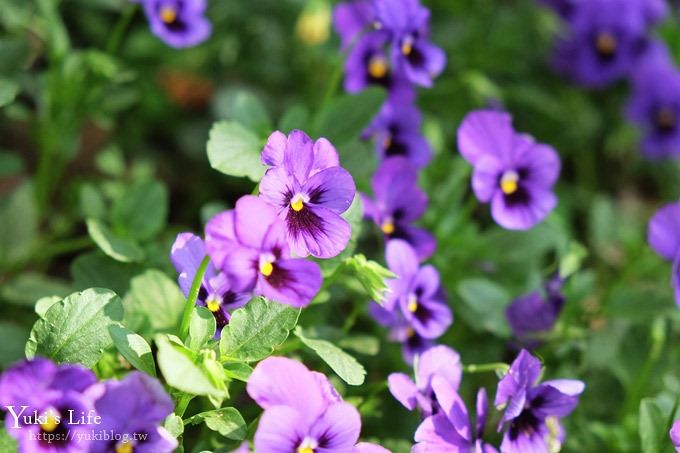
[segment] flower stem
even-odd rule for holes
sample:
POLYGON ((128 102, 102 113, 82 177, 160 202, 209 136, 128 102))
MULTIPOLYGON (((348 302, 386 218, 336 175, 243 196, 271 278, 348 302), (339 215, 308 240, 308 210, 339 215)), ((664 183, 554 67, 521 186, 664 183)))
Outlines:
POLYGON ((106 44, 106 51, 111 54, 115 54, 120 46, 126 30, 128 27, 132 19, 137 8, 135 4, 131 4, 126 6, 115 26, 106 44))
POLYGON ((510 368, 508 364, 500 362, 495 363, 481 364, 472 364, 463 366, 463 371, 470 374, 474 373, 493 372, 507 373, 510 368))
POLYGON ((203 259, 194 277, 190 291, 185 304, 180 330, 180 339, 185 340, 188 334, 190 321, 193 308, 195 305, 200 289, 206 269, 210 261, 208 254, 203 259))

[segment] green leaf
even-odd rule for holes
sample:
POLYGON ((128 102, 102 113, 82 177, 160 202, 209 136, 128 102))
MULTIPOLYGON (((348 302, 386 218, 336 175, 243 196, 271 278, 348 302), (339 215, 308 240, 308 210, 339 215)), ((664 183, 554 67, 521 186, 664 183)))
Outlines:
POLYGON ((19 85, 15 82, 11 80, 3 78, 0 78, 0 108, 11 104, 19 93, 20 89, 19 85))
POLYGON ((65 281, 29 271, 18 275, 11 280, 3 284, 0 294, 7 302, 14 304, 28 306, 32 307, 41 298, 52 296, 58 296, 62 298, 74 291, 65 281))
POLYGON ((223 360, 253 362, 264 358, 272 353, 273 348, 283 343, 288 336, 289 332, 296 325, 300 310, 286 305, 268 301, 260 297, 255 297, 246 306, 236 310, 233 314, 228 325, 223 329, 220 344, 220 350, 223 360))
POLYGON ((121 325, 110 325, 109 331, 114 344, 119 352, 133 367, 150 375, 156 377, 156 372, 155 363, 150 346, 144 338, 121 325))
POLYGON ((303 130, 306 129, 309 122, 309 112, 305 106, 300 104, 295 104, 286 110, 280 119, 278 127, 279 130, 287 134, 294 129, 299 129, 303 130))
POLYGON ((121 302, 117 295, 108 289, 95 288, 72 294, 49 308, 42 318, 35 323, 26 346, 26 357, 31 358, 38 356, 50 358, 58 363, 80 363, 88 367, 94 366, 100 358, 104 349, 112 345, 113 341, 107 330, 109 326, 121 321, 123 316, 123 310, 121 302))
POLYGON ((115 231, 119 231, 126 237, 142 240, 150 239, 160 232, 164 227, 167 219, 168 207, 168 195, 166 187, 158 181, 149 180, 138 182, 127 188, 115 201, 112 212, 112 222, 115 231))
POLYGON ((229 439, 236 440, 242 440, 246 438, 247 432, 247 425, 238 410, 232 407, 226 407, 197 414, 187 419, 185 423, 195 425, 204 422, 208 428, 229 439))
POLYGON ((125 300, 126 316, 128 310, 132 314, 145 316, 148 320, 152 329, 157 332, 173 332, 177 330, 181 320, 185 298, 177 284, 161 271, 151 269, 132 279, 130 292, 125 300))
POLYGON ((366 373, 365 369, 355 358, 348 354, 338 347, 326 340, 309 338, 305 336, 301 328, 297 327, 294 334, 308 347, 317 353, 318 356, 331 367, 335 373, 349 385, 360 385, 364 382, 366 373))
POLYGON ((155 342, 158 348, 157 359, 160 370, 168 385, 188 394, 211 396, 218 398, 226 397, 226 392, 222 389, 216 387, 211 379, 197 364, 197 355, 183 346, 179 345, 176 341, 171 341, 167 335, 156 335, 155 342))
POLYGON ((511 300, 510 296, 503 288, 491 281, 480 278, 462 280, 458 286, 457 290, 462 302, 459 307, 459 312, 472 328, 478 331, 487 331, 503 338, 509 337, 510 331, 504 314, 505 308, 511 300))
POLYGON ((184 430, 184 423, 181 417, 173 413, 171 413, 164 422, 164 427, 173 437, 177 438, 183 434, 184 430))
POLYGON ((51 308, 51 306, 63 299, 63 297, 57 296, 47 296, 39 299, 35 304, 34 310, 39 317, 44 317, 45 313, 51 308))
POLYGON ((143 260, 145 255, 143 250, 135 241, 116 236, 102 221, 92 218, 86 220, 89 235, 104 253, 114 259, 121 262, 137 262, 143 260))
POLYGON ((253 132, 237 122, 220 121, 214 124, 211 130, 207 146, 208 157, 211 167, 227 175, 237 177, 247 177, 255 182, 259 182, 265 172, 265 167, 260 161, 260 155, 264 142, 253 132))
POLYGON ((383 299, 388 287, 384 279, 395 278, 393 273, 375 261, 367 260, 365 256, 361 254, 357 254, 343 261, 344 268, 349 270, 365 290, 370 299, 380 303, 383 299))
POLYGON ((363 206, 361 201, 361 197, 357 195, 348 209, 341 216, 350 224, 351 230, 351 237, 345 249, 337 256, 333 258, 317 261, 322 271, 324 277, 328 277, 335 272, 345 259, 351 257, 355 250, 361 232, 363 221, 363 206))
POLYGON ((81 214, 86 218, 92 218, 102 220, 106 218, 108 210, 101 192, 92 184, 85 184, 80 188, 79 199, 81 214))
POLYGON ((0 265, 18 261, 26 257, 31 251, 37 235, 38 225, 38 214, 34 194, 33 185, 29 183, 24 183, 8 195, 0 200, 0 265))
POLYGON ((356 95, 344 95, 337 98, 322 110, 318 114, 314 129, 316 137, 325 137, 338 147, 357 139, 376 114, 384 102, 386 97, 384 90, 377 88, 369 88, 356 95))
POLYGON ((657 453, 662 451, 662 440, 666 443, 665 434, 661 432, 665 429, 666 419, 663 415, 655 400, 651 398, 646 398, 641 401, 639 411, 639 428, 641 444, 641 449, 642 453, 657 453))
POLYGON ((218 118, 228 120, 235 120, 248 129, 255 131, 269 132, 272 128, 271 124, 271 120, 266 109, 258 97, 250 91, 242 90, 230 90, 217 93, 215 101, 215 107, 218 118))
MULTIPOLYGON (((0 342, 0 364, 3 368, 25 357, 24 356, 25 344, 29 337, 29 329, 23 326, 7 321, 0 321, 0 338, 3 338, 0 342)), ((1 447, 0 451, 4 451, 1 447)))
POLYGON ((225 376, 231 379, 239 380, 245 382, 247 382, 253 370, 250 366, 244 363, 240 362, 225 362, 223 365, 225 376))
POLYGON ((80 290, 92 287, 108 287, 118 294, 123 294, 127 293, 130 285, 130 280, 136 275, 140 274, 143 270, 141 265, 134 263, 124 263, 114 260, 100 252, 98 251, 84 254, 77 257, 71 264, 71 274, 73 278, 75 289, 80 290))
POLYGON ((195 307, 191 316, 189 330, 189 336, 187 340, 187 346, 194 351, 198 351, 210 340, 214 337, 216 329, 216 323, 215 316, 207 308, 201 307, 195 307))

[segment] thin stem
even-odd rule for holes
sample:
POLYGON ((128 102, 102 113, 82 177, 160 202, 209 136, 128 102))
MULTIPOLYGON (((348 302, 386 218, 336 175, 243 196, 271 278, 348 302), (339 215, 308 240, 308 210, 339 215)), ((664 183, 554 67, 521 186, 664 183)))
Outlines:
POLYGON ((136 5, 130 3, 125 9, 118 20, 107 42, 106 47, 107 52, 111 54, 115 54, 119 48, 126 31, 133 17, 136 10, 136 5))
POLYGON ((180 339, 185 340, 188 335, 189 327, 192 311, 195 305, 205 272, 210 260, 209 256, 206 255, 203 259, 194 277, 186 302, 183 313, 182 322, 180 328, 180 339))
POLYGON ((481 364, 472 364, 463 366, 463 371, 466 373, 471 373, 496 372, 507 373, 510 368, 508 364, 500 362, 495 363, 481 364))
POLYGON ((176 405, 175 412, 176 415, 182 418, 189 404, 194 396, 186 393, 182 393, 176 405))

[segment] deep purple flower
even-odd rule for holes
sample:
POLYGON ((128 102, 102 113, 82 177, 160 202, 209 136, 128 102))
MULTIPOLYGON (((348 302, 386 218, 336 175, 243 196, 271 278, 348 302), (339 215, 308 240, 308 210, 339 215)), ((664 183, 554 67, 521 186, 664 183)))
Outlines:
POLYGON ((659 9, 660 3, 637 0, 590 0, 578 2, 569 13, 567 21, 567 34, 559 40, 555 62, 557 68, 578 83, 591 87, 601 87, 629 74, 648 44, 648 29, 651 23, 659 19, 665 14, 665 9, 659 9))
POLYGON ((557 204, 557 199, 551 190, 560 173, 560 159, 554 149, 548 145, 536 143, 531 137, 515 132, 512 126, 512 117, 506 112, 487 110, 480 110, 469 113, 458 128, 458 145, 461 155, 474 166, 472 181, 472 187, 478 200, 484 203, 491 202, 491 215, 497 223, 506 229, 525 230, 544 220, 557 204))
POLYGON ((87 440, 92 427, 79 423, 79 418, 69 417, 71 410, 73 414, 82 415, 94 414, 94 397, 91 391, 96 383, 96 378, 93 372, 79 365, 62 364, 58 366, 46 359, 39 358, 32 360, 19 362, 6 370, 0 377, 0 405, 5 412, 5 420, 6 432, 19 442, 20 451, 28 453, 51 452, 88 452, 91 444, 87 440))
POLYGON ((501 451, 505 453, 523 453, 529 451, 548 452, 548 445, 553 442, 560 442, 563 435, 559 426, 559 419, 568 415, 576 408, 579 398, 585 387, 582 381, 565 379, 546 381, 538 385, 541 369, 541 362, 523 349, 512 364, 508 372, 499 383, 495 401, 496 406, 505 408, 498 430, 505 430, 501 451))
POLYGON ((427 206, 427 195, 417 187, 418 172, 409 161, 401 157, 393 157, 383 162, 373 176, 371 182, 374 200, 363 195, 364 215, 372 220, 382 230, 386 240, 395 239, 401 239, 409 243, 414 249, 419 259, 424 260, 428 258, 433 254, 436 247, 436 240, 430 233, 423 229, 410 225, 424 214, 427 206))
POLYGON ((422 120, 420 112, 414 104, 402 102, 387 102, 363 134, 374 138, 376 151, 381 161, 391 157, 403 157, 409 160, 411 164, 419 168, 426 166, 430 161, 432 154, 430 146, 421 133, 421 126, 422 120))
MULTIPOLYGON (((441 408, 440 412, 426 418, 418 428, 415 434, 416 445, 412 448, 412 453, 448 452, 453 453, 497 453, 496 449, 482 440, 486 424, 488 405, 486 391, 482 388, 478 391, 476 405, 476 421, 471 421, 465 404, 453 386, 440 376, 434 376, 432 380, 433 393, 441 408)), ((527 449, 524 453, 531 451, 527 449)))
POLYGON ((565 300, 561 290, 564 280, 557 276, 548 281, 545 286, 545 297, 541 292, 536 291, 516 299, 505 310, 506 317, 515 337, 522 346, 532 350, 542 344, 535 336, 548 332, 553 328, 558 317, 562 310, 565 300))
POLYGON ((337 255, 345 248, 351 235, 350 224, 339 215, 348 209, 355 196, 355 185, 352 177, 344 168, 340 167, 337 152, 330 142, 323 138, 313 141, 302 131, 294 130, 288 136, 278 131, 271 134, 262 152, 261 159, 264 164, 270 166, 261 181, 259 188, 261 197, 276 207, 279 215, 285 222, 287 238, 291 248, 296 255, 302 257, 310 255, 320 258, 329 258, 337 255))
POLYGON ((389 375, 388 380, 389 389, 393 396, 410 411, 418 408, 425 417, 437 412, 438 407, 432 388, 432 381, 435 376, 441 376, 454 391, 458 390, 462 374, 462 367, 459 354, 449 347, 441 345, 432 347, 421 354, 415 366, 415 382, 407 375, 403 373, 393 373, 389 375))
POLYGON ((653 43, 632 74, 632 84, 633 88, 631 98, 627 108, 627 113, 630 119, 641 126, 644 136, 641 149, 647 157, 654 159, 670 157, 680 157, 680 72, 675 66, 665 46, 659 43, 653 43))
MULTIPOLYGON (((246 294, 238 294, 230 290, 229 282, 225 274, 215 270, 214 266, 211 261, 206 269, 196 303, 200 306, 207 307, 214 315, 216 322, 216 331, 215 338, 219 339, 223 328, 228 324, 230 317, 230 312, 246 304, 250 297, 246 294)), ((184 295, 188 297, 193 280, 202 260, 206 255, 205 247, 202 239, 192 233, 179 233, 171 249, 171 259, 175 268, 179 274, 178 281, 184 295)))
POLYGON ((98 414, 101 418, 101 423, 97 428, 112 435, 113 439, 96 442, 91 450, 93 453, 120 452, 151 453, 169 453, 174 451, 178 444, 177 440, 161 426, 166 417, 173 412, 173 401, 157 380, 140 372, 132 372, 120 381, 111 380, 104 383, 104 394, 96 400, 95 406, 98 414))
POLYGON ((141 2, 153 33, 171 47, 179 48, 192 47, 206 40, 211 35, 211 23, 206 19, 205 14, 207 6, 206 0, 135 0, 141 2))
POLYGON ((270 453, 312 453, 316 451, 330 453, 378 453, 382 451, 376 446, 357 443, 361 428, 361 420, 358 411, 351 405, 343 401, 325 376, 320 373, 311 372, 301 363, 291 359, 279 357, 270 357, 259 363, 255 368, 247 384, 247 392, 264 410, 254 437, 255 450, 270 453))
POLYGON ((391 91, 392 85, 402 79, 418 85, 430 87, 433 79, 441 73, 446 63, 446 57, 443 51, 429 42, 429 10, 421 5, 418 0, 383 0, 361 1, 342 3, 335 7, 333 17, 335 29, 341 37, 343 48, 347 48, 353 43, 345 65, 346 78, 344 87, 351 92, 356 92, 371 84, 384 85, 391 91))
POLYGON ((206 248, 215 266, 223 271, 228 277, 232 290, 239 293, 252 292, 277 302, 299 307, 306 306, 319 291, 322 281, 321 271, 316 263, 303 259, 291 258, 284 222, 279 219, 276 209, 261 199, 254 196, 244 196, 237 201, 235 209, 218 214, 206 224, 206 248))
POLYGON ((389 268, 398 278, 386 280, 389 290, 381 305, 373 302, 370 309, 371 314, 377 322, 391 328, 392 339, 403 342, 406 362, 411 362, 413 353, 420 353, 432 345, 430 341, 442 335, 453 322, 453 315, 446 302, 446 298, 441 287, 437 270, 432 265, 419 266, 419 260, 413 248, 405 241, 398 239, 388 241, 386 248, 386 260, 389 268))
POLYGON ((673 444, 675 448, 676 452, 680 453, 680 420, 676 420, 673 424, 671 429, 669 432, 670 437, 673 444))
POLYGON ((676 304, 680 305, 680 202, 664 205, 652 218, 649 223, 648 236, 648 241, 653 250, 659 255, 665 259, 673 263, 672 272, 672 283, 675 294, 676 304))

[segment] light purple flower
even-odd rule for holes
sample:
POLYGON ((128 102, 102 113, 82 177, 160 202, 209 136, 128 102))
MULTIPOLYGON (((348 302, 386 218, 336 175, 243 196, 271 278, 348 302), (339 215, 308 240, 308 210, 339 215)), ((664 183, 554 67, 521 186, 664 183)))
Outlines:
POLYGON ((301 257, 310 255, 320 258, 329 258, 337 255, 345 248, 351 235, 351 229, 349 223, 339 215, 348 209, 354 198, 356 189, 353 178, 339 163, 339 158, 335 149, 328 140, 321 138, 314 142, 302 131, 294 130, 288 136, 278 131, 271 134, 262 152, 261 159, 264 164, 270 166, 259 184, 260 196, 276 208, 279 216, 285 221, 287 239, 294 254, 301 257))
POLYGON ((94 395, 92 391, 96 386, 96 378, 93 372, 79 365, 64 364, 56 365, 47 359, 38 358, 17 363, 6 370, 0 377, 0 405, 5 413, 6 432, 18 441, 20 451, 27 453, 67 452, 72 453, 89 451, 90 442, 86 440, 78 442, 78 435, 86 439, 92 428, 68 417, 71 410, 76 414, 85 414, 94 413, 94 395), (49 444, 44 436, 53 436, 53 442, 49 444))
POLYGON ((206 40, 211 35, 211 23, 206 19, 205 14, 207 6, 206 0, 137 0, 143 7, 153 33, 171 47, 179 48, 192 47, 206 40))
POLYGON ((378 115, 364 132, 364 136, 370 136, 374 138, 376 151, 381 161, 393 157, 403 157, 409 160, 411 165, 421 168, 428 164, 432 156, 432 149, 421 133, 422 118, 420 112, 412 102, 394 102, 390 101, 385 103, 378 115))
POLYGON ((582 381, 566 379, 546 381, 538 385, 541 369, 541 362, 523 349, 512 364, 508 372, 499 383, 494 406, 505 408, 498 430, 505 430, 501 449, 502 453, 524 453, 528 451, 548 451, 548 444, 553 440, 560 440, 563 435, 558 419, 569 415, 578 406, 579 396, 586 386, 582 381))
POLYGON ((591 87, 602 87, 628 75, 635 65, 637 60, 648 44, 648 27, 665 15, 665 7, 657 0, 652 1, 630 0, 589 0, 577 2, 567 13, 567 34, 559 39, 555 61, 556 68, 580 84, 591 87))
POLYGON ((461 154, 474 168, 472 179, 472 187, 477 199, 484 203, 491 202, 491 215, 499 225, 507 229, 518 230, 529 229, 545 219, 558 203, 552 189, 559 175, 561 165, 559 157, 553 148, 544 144, 537 143, 529 136, 515 132, 512 126, 512 118, 508 113, 489 110, 480 110, 469 113, 458 128, 458 146, 461 154))
POLYGON ((459 354, 449 347, 441 345, 432 347, 420 355, 415 365, 415 382, 407 375, 403 373, 391 373, 388 378, 388 385, 391 393, 400 403, 410 410, 418 408, 425 417, 437 412, 439 407, 434 396, 432 388, 432 381, 435 376, 441 376, 454 391, 458 390, 462 374, 462 367, 459 354))
POLYGON ((680 202, 665 205, 659 209, 649 222, 648 237, 648 241, 653 250, 659 255, 665 259, 673 263, 672 270, 672 284, 675 294, 676 304, 680 305, 680 202))
POLYGON ((338 453, 381 452, 376 446, 357 443, 361 429, 361 420, 358 411, 351 405, 344 402, 324 375, 310 371, 301 363, 291 359, 279 357, 270 357, 259 363, 255 368, 247 384, 247 392, 264 410, 254 437, 255 450, 270 453, 311 453, 315 452, 338 453))
POLYGON ((453 322, 453 316, 441 287, 437 270, 431 265, 420 266, 416 253, 408 243, 399 239, 389 240, 386 249, 386 259, 389 269, 398 277, 387 281, 389 291, 382 302, 382 306, 374 302, 370 308, 371 314, 377 322, 391 328, 392 339, 403 342, 406 362, 410 362, 414 353, 419 353, 431 346, 430 340, 436 339, 444 333, 453 322))
POLYGON ((427 195, 417 187, 418 173, 411 163, 402 157, 393 157, 383 162, 370 180, 373 191, 374 199, 364 196, 362 198, 365 216, 371 219, 382 231, 386 240, 401 239, 409 243, 414 249, 419 259, 424 260, 430 257, 434 252, 436 247, 436 240, 430 233, 423 229, 413 226, 412 223, 421 217, 427 208, 427 195))
POLYGON ((676 420, 673 424, 669 432, 670 437, 673 444, 676 452, 680 453, 680 420, 676 420))
POLYGON ((644 135, 642 150, 645 155, 652 159, 658 159, 670 157, 680 158, 680 72, 676 67, 665 46, 660 43, 654 43, 642 58, 632 74, 632 94, 627 107, 627 115, 633 121, 639 124, 644 135))
POLYGON ((441 408, 440 412, 426 418, 418 428, 415 434, 416 445, 412 448, 412 453, 497 453, 496 449, 482 440, 486 424, 488 405, 486 392, 483 388, 478 391, 476 406, 476 421, 471 421, 465 404, 453 386, 440 376, 434 376, 432 380, 433 393, 441 408))
POLYGON ((104 383, 104 394, 96 400, 95 406, 101 421, 97 429, 113 434, 114 439, 97 441, 91 449, 92 453, 98 453, 132 451, 136 453, 171 453, 177 448, 178 442, 170 433, 160 426, 169 414, 173 412, 173 402, 160 383, 155 379, 140 372, 132 372, 120 381, 111 380, 104 383))
MULTIPOLYGON (((216 331, 215 338, 219 339, 223 328, 228 324, 231 311, 243 306, 248 302, 249 298, 247 294, 238 294, 230 290, 229 281, 224 273, 216 271, 211 261, 207 266, 199 292, 196 304, 208 308, 214 316, 216 321, 216 331)), ((201 238, 191 233, 179 233, 171 249, 171 259, 175 268, 179 274, 178 281, 184 295, 188 297, 195 275, 206 253, 204 244, 201 238)))
POLYGON ((308 305, 321 288, 322 278, 320 268, 316 263, 303 259, 291 257, 285 225, 274 207, 263 200, 254 196, 244 196, 237 201, 235 209, 218 214, 206 224, 206 248, 215 266, 226 274, 233 291, 240 293, 252 292, 277 302, 299 307, 308 305))

